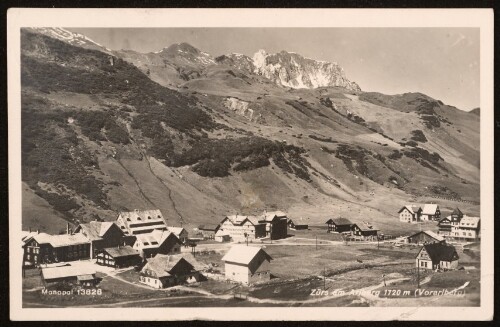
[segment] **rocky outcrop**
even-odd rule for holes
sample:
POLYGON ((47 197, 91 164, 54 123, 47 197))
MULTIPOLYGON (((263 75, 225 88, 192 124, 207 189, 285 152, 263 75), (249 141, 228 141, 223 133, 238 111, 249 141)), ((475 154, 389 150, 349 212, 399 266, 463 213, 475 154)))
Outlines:
POLYGON ((276 54, 268 54, 263 50, 259 50, 253 57, 254 73, 261 75, 273 81, 277 84, 282 86, 294 88, 306 88, 310 89, 315 88, 333 86, 342 87, 354 91, 361 91, 361 88, 354 82, 348 80, 342 67, 337 64, 323 61, 318 61, 304 57, 298 54, 284 51, 276 54))
POLYGON ((228 97, 224 102, 225 107, 232 110, 236 113, 247 118, 247 119, 252 120, 254 114, 254 110, 249 108, 249 102, 244 101, 233 97, 228 97))

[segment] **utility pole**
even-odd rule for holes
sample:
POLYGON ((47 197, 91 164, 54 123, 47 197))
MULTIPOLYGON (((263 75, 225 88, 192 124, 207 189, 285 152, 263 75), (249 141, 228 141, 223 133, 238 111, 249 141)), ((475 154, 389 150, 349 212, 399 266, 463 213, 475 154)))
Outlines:
POLYGON ((417 289, 420 289, 420 282, 419 271, 420 269, 419 260, 417 257, 417 289))
POLYGON ((324 267, 324 290, 326 290, 326 267, 324 267))

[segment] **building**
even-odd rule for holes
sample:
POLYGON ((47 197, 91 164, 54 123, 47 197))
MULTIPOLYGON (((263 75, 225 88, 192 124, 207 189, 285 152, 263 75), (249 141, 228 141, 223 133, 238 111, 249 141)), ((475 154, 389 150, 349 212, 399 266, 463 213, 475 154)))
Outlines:
POLYGON ((173 227, 169 226, 168 225, 167 230, 175 234, 182 244, 186 244, 188 240, 189 236, 188 231, 185 229, 181 227, 173 227))
POLYGON ((293 219, 288 219, 288 228, 295 230, 306 230, 308 229, 308 225, 306 224, 296 224, 291 220, 293 219))
POLYGON ((220 224, 219 230, 227 233, 233 241, 242 242, 247 240, 250 241, 266 237, 266 224, 260 222, 259 218, 252 216, 246 216, 235 214, 237 215, 228 216, 224 218, 220 224))
POLYGON ((424 245, 418 253, 416 257, 416 267, 419 268, 435 270, 436 269, 442 269, 446 270, 457 269, 459 256, 454 246, 443 243, 433 243, 424 245))
POLYGON ((199 224, 198 229, 201 233, 204 239, 214 239, 216 233, 219 229, 220 225, 213 224, 209 224, 207 225, 200 225, 199 224))
POLYGON ((97 284, 96 271, 90 268, 76 267, 69 265, 64 266, 53 267, 47 268, 41 268, 41 274, 42 282, 47 286, 47 284, 64 282, 68 283, 77 284, 85 286, 94 286, 97 284))
POLYGON ((450 236, 457 240, 466 241, 478 241, 480 238, 480 217, 472 217, 464 215, 461 219, 458 225, 452 226, 451 232, 450 236))
POLYGON ((423 207, 421 215, 421 219, 424 221, 436 221, 440 219, 441 217, 441 213, 438 205, 436 204, 425 204, 423 207))
POLYGON ((429 231, 421 231, 414 234, 408 237, 408 242, 414 244, 425 244, 436 243, 440 243, 445 241, 444 237, 433 232, 434 231, 427 230, 429 231))
POLYGON ((108 222, 93 221, 83 224, 79 224, 75 230, 75 233, 82 233, 90 242, 90 248, 91 258, 95 258, 98 252, 103 249, 106 248, 116 247, 122 245, 133 245, 135 241, 135 236, 129 235, 125 235, 118 225, 113 222, 108 222))
POLYGON ((169 231, 165 230, 153 230, 155 231, 145 234, 136 234, 136 241, 133 246, 134 250, 135 248, 143 258, 151 258, 159 254, 176 254, 180 253, 181 245, 180 241, 175 234, 169 231))
POLYGON ((120 246, 109 248, 105 248, 100 250, 97 254, 96 258, 96 263, 100 265, 112 267, 117 268, 121 268, 138 265, 143 261, 138 251, 127 245, 128 246, 120 246))
POLYGON ((329 219, 326 223, 328 228, 326 232, 330 233, 334 232, 339 233, 349 232, 350 234, 353 224, 352 222, 345 218, 340 217, 338 218, 329 219))
POLYGON ((445 217, 440 219, 437 225, 438 225, 438 234, 444 237, 448 237, 451 236, 451 231, 452 227, 451 220, 451 216, 447 217, 445 217))
POLYGON ((272 259, 263 249, 259 247, 240 245, 235 245, 230 249, 222 259, 225 263, 225 275, 227 279, 247 285, 258 282, 267 281, 271 279, 270 266, 270 262, 272 259))
POLYGON ((451 225, 454 226, 458 226, 460 222, 460 221, 463 217, 464 216, 460 209, 458 207, 454 209, 454 210, 449 217, 451 222, 451 225))
POLYGON ((220 230, 219 229, 215 235, 214 240, 217 242, 227 242, 231 240, 231 239, 230 235, 227 232, 220 230))
POLYGON ((412 205, 407 205, 403 207, 398 211, 399 216, 399 220, 402 222, 415 223, 421 221, 422 208, 418 206, 412 205))
POLYGON ((358 237, 362 239, 376 239, 378 234, 379 229, 377 229, 372 225, 369 223, 363 222, 361 223, 355 223, 352 225, 351 234, 356 237, 358 237))
POLYGON ((260 223, 265 224, 266 236, 267 237, 273 240, 286 238, 288 234, 287 233, 287 229, 288 225, 287 223, 288 219, 285 213, 279 211, 269 212, 265 211, 259 220, 260 223))
POLYGON ((147 210, 143 211, 136 210, 129 212, 120 212, 120 213, 116 220, 116 223, 124 233, 126 235, 131 235, 146 234, 158 229, 163 230, 168 230, 167 225, 165 220, 162 215, 160 210, 147 210))
POLYGON ((149 286, 156 288, 163 288, 186 283, 201 281, 203 277, 200 272, 203 268, 194 258, 191 254, 187 254, 167 255, 159 254, 147 262, 140 272, 140 282, 149 286))
POLYGON ((25 240, 24 249, 24 261, 26 266, 38 266, 43 263, 64 262, 78 260, 90 259, 90 242, 82 233, 72 234, 52 235, 44 233, 38 233, 25 240))

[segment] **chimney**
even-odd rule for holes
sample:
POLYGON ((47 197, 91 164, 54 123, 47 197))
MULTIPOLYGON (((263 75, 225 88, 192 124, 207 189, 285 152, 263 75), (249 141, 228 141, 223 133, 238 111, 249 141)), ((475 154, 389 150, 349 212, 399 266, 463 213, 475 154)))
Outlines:
POLYGON ((31 227, 29 227, 29 233, 31 233, 32 229, 31 231, 31 227))
POLYGON ((67 226, 67 234, 70 234, 70 225, 68 221, 67 226))
POLYGON ((38 230, 37 228, 37 234, 41 233, 40 232, 39 228, 38 230))

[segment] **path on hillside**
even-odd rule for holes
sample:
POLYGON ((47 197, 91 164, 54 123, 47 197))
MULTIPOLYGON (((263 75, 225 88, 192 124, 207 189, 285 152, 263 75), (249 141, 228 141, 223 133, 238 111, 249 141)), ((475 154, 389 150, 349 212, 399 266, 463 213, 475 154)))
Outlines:
POLYGON ((139 192, 144 199, 150 204, 154 207, 157 207, 146 195, 142 189, 138 181, 133 175, 123 164, 118 158, 115 158, 115 160, 125 171, 133 180, 138 188, 139 192))

